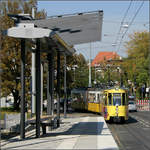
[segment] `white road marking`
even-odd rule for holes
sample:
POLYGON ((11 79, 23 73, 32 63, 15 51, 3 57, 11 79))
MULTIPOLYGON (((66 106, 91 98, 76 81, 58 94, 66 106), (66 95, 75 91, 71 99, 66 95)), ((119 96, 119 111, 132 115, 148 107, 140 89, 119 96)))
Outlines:
POLYGON ((98 133, 97 138, 97 149, 119 149, 109 129, 103 117, 98 117, 98 123, 97 130, 98 132, 97 135, 98 133), (101 125, 102 121, 104 123, 103 126, 102 128, 102 123, 101 125))

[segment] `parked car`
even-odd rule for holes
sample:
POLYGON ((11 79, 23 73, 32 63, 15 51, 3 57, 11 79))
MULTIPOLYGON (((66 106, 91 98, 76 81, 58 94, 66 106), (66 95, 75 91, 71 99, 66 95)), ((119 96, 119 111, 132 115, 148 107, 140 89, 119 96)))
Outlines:
POLYGON ((137 107, 135 101, 129 101, 128 104, 128 110, 131 111, 137 111, 137 107))

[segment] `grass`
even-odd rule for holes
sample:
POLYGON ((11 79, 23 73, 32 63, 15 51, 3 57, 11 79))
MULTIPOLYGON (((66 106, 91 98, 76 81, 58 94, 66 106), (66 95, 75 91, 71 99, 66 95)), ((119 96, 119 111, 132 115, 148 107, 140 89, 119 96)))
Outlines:
POLYGON ((0 116, 0 120, 4 120, 4 115, 6 114, 19 113, 15 111, 14 112, 13 107, 2 107, 1 109, 0 116))
MULTIPOLYGON (((0 120, 4 120, 4 115, 7 114, 13 114, 20 113, 20 111, 14 111, 13 107, 5 107, 1 108, 0 116, 0 120)), ((27 114, 27 118, 30 118, 31 117, 31 113, 29 111, 27 114)))
MULTIPOLYGON (((0 120, 4 120, 4 115, 7 114, 11 114, 20 113, 20 111, 14 111, 13 107, 5 107, 1 108, 0 116, 0 120)), ((27 118, 31 118, 31 112, 27 112, 27 118)), ((46 113, 44 110, 43 115, 46 115, 46 113)), ((35 115, 34 113, 33 118, 35 115)))

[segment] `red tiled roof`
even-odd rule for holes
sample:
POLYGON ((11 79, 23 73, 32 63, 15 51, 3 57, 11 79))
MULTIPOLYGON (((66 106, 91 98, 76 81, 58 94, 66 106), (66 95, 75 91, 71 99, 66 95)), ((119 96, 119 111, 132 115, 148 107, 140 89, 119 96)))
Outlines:
POLYGON ((105 61, 108 60, 115 59, 116 58, 120 58, 120 56, 115 52, 99 52, 92 62, 91 66, 94 66, 96 64, 100 64, 100 63, 105 61))

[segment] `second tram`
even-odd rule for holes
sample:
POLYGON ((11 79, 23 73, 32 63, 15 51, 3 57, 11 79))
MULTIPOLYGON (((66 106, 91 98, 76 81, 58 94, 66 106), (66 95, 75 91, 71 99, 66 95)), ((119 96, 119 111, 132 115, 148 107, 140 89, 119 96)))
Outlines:
POLYGON ((72 106, 74 109, 91 111, 94 112, 99 113, 103 115, 106 121, 110 122, 114 121, 115 122, 126 122, 124 121, 128 120, 128 99, 127 92, 125 89, 119 88, 111 88, 109 89, 104 90, 96 89, 73 89, 71 93, 73 101, 72 106))

